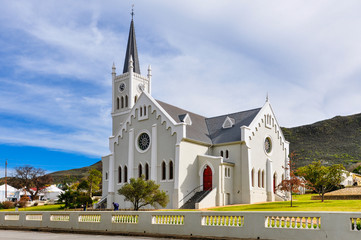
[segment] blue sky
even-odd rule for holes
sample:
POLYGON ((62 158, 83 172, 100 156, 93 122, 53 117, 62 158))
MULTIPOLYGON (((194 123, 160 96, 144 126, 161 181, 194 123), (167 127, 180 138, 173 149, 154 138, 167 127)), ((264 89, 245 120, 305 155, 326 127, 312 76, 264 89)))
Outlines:
POLYGON ((281 126, 290 127, 308 124, 335 116, 360 113, 361 91, 361 1, 296 1, 261 1, 217 0, 131 1, 72 1, 0 0, 0 176, 3 176, 3 162, 8 159, 10 168, 27 164, 53 171, 87 166, 98 161, 102 155, 108 154, 108 138, 111 133, 111 67, 114 61, 118 74, 122 70, 129 27, 131 4, 135 4, 135 27, 142 74, 146 74, 147 65, 152 64, 152 93, 155 98, 209 117, 263 106, 267 93, 281 126))

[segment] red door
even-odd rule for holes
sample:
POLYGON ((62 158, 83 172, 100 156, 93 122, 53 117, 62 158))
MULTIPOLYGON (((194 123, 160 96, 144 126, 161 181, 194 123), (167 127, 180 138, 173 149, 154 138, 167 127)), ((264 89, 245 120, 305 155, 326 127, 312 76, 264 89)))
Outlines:
POLYGON ((208 166, 204 169, 203 176, 203 190, 206 191, 211 190, 212 188, 212 171, 210 167, 208 166))

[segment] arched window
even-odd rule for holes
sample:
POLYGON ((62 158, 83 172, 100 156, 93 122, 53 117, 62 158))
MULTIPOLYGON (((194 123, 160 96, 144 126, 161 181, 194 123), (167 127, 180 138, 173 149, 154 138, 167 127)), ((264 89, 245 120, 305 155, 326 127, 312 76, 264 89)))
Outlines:
POLYGON ((275 194, 276 192, 277 180, 277 176, 276 171, 273 176, 273 190, 275 194))
POLYGON ((254 169, 252 169, 251 174, 251 182, 253 188, 254 186, 254 169))
POLYGON ((166 180, 166 163, 163 161, 161 166, 162 170, 161 180, 166 180))
POLYGON ((149 167, 148 163, 146 163, 145 168, 145 180, 149 180, 149 167))
POLYGON ((223 151, 224 150, 220 151, 220 155, 222 158, 224 154, 223 151))
POLYGON ((261 187, 261 172, 259 169, 258 174, 258 187, 261 187))
POLYGON ((173 178, 173 163, 171 160, 169 163, 169 179, 172 180, 173 178))
POLYGON ((226 156, 225 156, 227 160, 229 157, 229 152, 230 151, 226 150, 226 156))
POLYGON ((108 172, 106 172, 105 176, 105 180, 108 180, 108 172))
POLYGON ((143 112, 143 110, 141 106, 139 110, 140 110, 140 115, 142 118, 143 112))
POLYGON ((119 109, 120 107, 120 101, 118 96, 117 98, 116 105, 116 109, 119 109))
POLYGON ((120 165, 118 168, 118 183, 121 183, 122 181, 122 169, 120 165))
POLYGON ((127 182, 128 181, 128 177, 127 166, 124 166, 124 182, 127 182))
POLYGON ((138 177, 140 178, 142 175, 142 166, 140 163, 138 166, 138 177))
POLYGON ((262 172, 262 188, 264 188, 264 169, 262 172))
POLYGON ((136 95, 134 98, 134 103, 138 102, 137 101, 138 96, 136 95))
POLYGON ((124 97, 122 95, 121 100, 121 108, 124 108, 124 97))
POLYGON ((125 99, 125 107, 128 107, 128 96, 126 94, 125 99))
POLYGON ((228 177, 231 177, 230 172, 230 170, 232 169, 228 168, 228 177))
POLYGON ((147 113, 146 106, 144 106, 144 115, 145 117, 147 113))

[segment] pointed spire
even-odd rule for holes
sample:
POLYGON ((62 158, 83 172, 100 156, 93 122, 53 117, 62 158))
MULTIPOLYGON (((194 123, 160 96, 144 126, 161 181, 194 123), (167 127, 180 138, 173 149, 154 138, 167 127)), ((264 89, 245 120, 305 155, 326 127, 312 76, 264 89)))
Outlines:
POLYGON ((266 102, 269 102, 269 98, 268 91, 266 97, 266 102))
POLYGON ((134 69, 133 67, 133 72, 140 74, 139 60, 138 57, 136 41, 134 26, 133 17, 134 13, 132 9, 132 18, 130 26, 129 35, 128 40, 127 47, 124 64, 123 73, 124 73, 128 72, 128 66, 131 55, 133 59, 133 63, 134 69))

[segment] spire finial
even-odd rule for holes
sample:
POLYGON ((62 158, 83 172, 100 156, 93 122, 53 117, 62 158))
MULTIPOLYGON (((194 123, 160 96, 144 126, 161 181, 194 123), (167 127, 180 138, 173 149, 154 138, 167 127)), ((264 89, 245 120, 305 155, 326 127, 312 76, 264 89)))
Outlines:
POLYGON ((132 4, 132 13, 131 11, 132 21, 134 16, 135 15, 134 12, 134 4, 132 4))
POLYGON ((266 98, 266 102, 269 102, 269 96, 267 91, 266 98))

